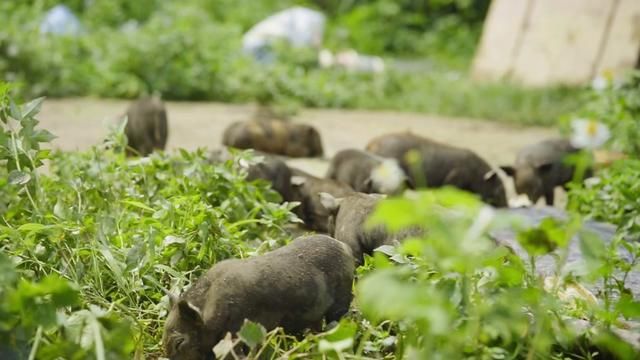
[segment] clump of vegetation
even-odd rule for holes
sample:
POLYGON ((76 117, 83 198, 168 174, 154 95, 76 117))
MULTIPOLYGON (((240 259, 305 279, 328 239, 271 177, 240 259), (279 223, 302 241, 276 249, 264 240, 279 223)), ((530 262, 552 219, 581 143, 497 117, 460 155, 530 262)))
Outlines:
POLYGON ((601 84, 595 89, 585 94, 586 99, 583 106, 566 118, 584 117, 583 118, 595 119, 607 125, 611 132, 611 140, 608 144, 609 148, 636 157, 640 155, 640 107, 640 71, 633 71, 621 78, 615 80, 612 74, 607 73, 597 79, 601 84))
POLYGON ((510 84, 479 84, 471 81, 466 74, 479 34, 489 1, 395 1, 385 0, 344 2, 322 1, 302 1, 304 5, 320 8, 329 15, 325 40, 326 46, 334 50, 353 48, 362 52, 382 55, 388 59, 388 70, 381 74, 364 74, 335 69, 320 69, 316 63, 317 54, 289 48, 273 65, 257 64, 241 52, 241 38, 244 31, 273 12, 301 2, 288 0, 252 1, 215 1, 189 0, 178 3, 154 1, 133 5, 126 1, 97 0, 92 2, 64 0, 77 13, 85 27, 79 36, 53 36, 39 33, 39 23, 54 1, 3 2, 0 6, 0 18, 4 25, 0 40, 0 70, 5 80, 22 84, 22 93, 27 97, 96 95, 106 97, 134 98, 143 93, 160 92, 165 99, 237 102, 256 101, 262 103, 322 107, 390 109, 457 116, 480 117, 526 124, 551 124, 558 116, 576 109, 576 89, 559 89, 526 90, 510 84), (417 69, 407 70, 393 62, 396 57, 425 58, 417 69))
POLYGON ((159 154, 140 160, 128 160, 124 154, 124 138, 121 128, 105 142, 85 152, 65 153, 42 150, 39 145, 51 139, 52 135, 37 128, 36 117, 42 98, 21 106, 10 101, 4 87, 0 115, 2 125, 0 136, 0 214, 0 247, 3 253, 2 266, 11 271, 17 265, 17 272, 10 273, 2 284, 8 287, 0 291, 12 296, 3 296, 2 329, 13 335, 7 338, 9 348, 23 354, 23 346, 31 346, 35 329, 41 346, 33 345, 39 359, 51 347, 70 357, 81 347, 104 347, 129 354, 133 351, 152 353, 158 350, 162 316, 166 311, 164 288, 177 292, 212 264, 229 257, 239 257, 266 250, 289 239, 282 227, 295 218, 290 211, 290 206, 277 204, 278 195, 267 188, 264 183, 244 182, 245 172, 231 163, 211 166, 203 150, 190 153, 182 151, 175 155, 159 154), (48 305, 32 316, 22 316, 38 301, 48 305), (55 311, 65 307, 74 311, 65 313, 74 319, 56 318, 55 311), (110 332, 121 328, 127 331, 107 343, 110 332), (48 160, 48 172, 40 175, 37 169, 44 160, 48 160), (114 316, 131 323, 127 326, 109 323, 114 316), (73 319, 76 337, 70 338, 68 327, 73 319), (66 349, 68 340, 77 346, 66 349), (22 326, 25 332, 19 332, 15 326, 22 326), (121 335, 127 337, 128 341, 119 341, 121 335))
POLYGON ((634 71, 623 79, 615 81, 611 76, 602 78, 603 85, 588 94, 589 101, 578 111, 566 116, 565 120, 580 117, 599 121, 606 124, 612 136, 606 145, 612 150, 621 152, 629 157, 617 161, 599 173, 596 178, 584 185, 576 184, 570 193, 570 205, 580 212, 595 219, 612 223, 618 226, 621 235, 633 241, 640 239, 640 227, 637 222, 640 217, 640 186, 638 181, 640 176, 640 162, 636 159, 640 154, 640 88, 640 72, 634 71))
MULTIPOLYGON (((636 267, 636 261, 621 258, 617 250, 625 242, 615 241, 608 244, 581 229, 581 218, 573 214, 565 221, 547 219, 537 227, 522 231, 516 237, 529 256, 526 262, 505 248, 497 247, 488 236, 489 230, 503 227, 510 220, 495 214, 470 195, 447 189, 438 191, 420 194, 412 199, 393 199, 382 204, 372 220, 396 228, 420 224, 430 230, 426 237, 405 242, 391 254, 396 266, 388 267, 389 261, 382 257, 376 259, 384 268, 374 272, 359 284, 359 298, 364 314, 373 319, 395 319, 406 326, 405 349, 408 354, 441 358, 493 358, 507 356, 513 358, 560 357, 591 357, 594 350, 587 344, 598 344, 599 352, 611 353, 621 358, 632 358, 636 351, 611 334, 609 326, 622 318, 636 318, 639 305, 627 291, 625 281, 630 270, 636 267), (605 288, 602 302, 595 302, 587 297, 576 297, 568 302, 564 292, 577 276, 565 267, 570 243, 577 234, 586 266, 579 278, 581 282, 604 280, 605 288), (544 278, 536 270, 536 258, 554 252, 555 274, 544 278), (588 319, 593 327, 587 341, 583 342, 579 331, 570 325, 572 318, 588 319), (381 293, 375 289, 384 288, 394 290, 381 293)), ((640 256, 639 247, 632 247, 632 260, 640 256)))
POLYGON ((359 0, 350 2, 338 1, 316 1, 322 10, 331 16, 328 39, 329 45, 333 47, 356 47, 359 51, 376 54, 392 54, 408 56, 428 55, 433 59, 460 64, 459 60, 471 57, 480 33, 480 28, 487 12, 490 2, 486 0, 476 1, 464 1, 457 0, 447 1, 373 0, 359 0))
POLYGON ((617 225, 623 236, 627 237, 632 241, 637 241, 640 237, 640 161, 635 159, 617 161, 609 168, 602 170, 595 179, 588 182, 583 186, 575 186, 570 193, 570 201, 578 211, 595 219, 612 223, 617 225))
MULTIPOLYGON (((232 162, 211 166, 203 151, 154 154, 146 159, 127 159, 124 154, 125 141, 120 127, 104 142, 84 152, 51 152, 40 147, 54 136, 38 127, 36 118, 42 98, 20 106, 9 97, 7 85, 0 86, 0 270, 0 353, 3 357, 60 358, 138 358, 160 356, 160 335, 167 309, 165 290, 178 292, 214 263, 226 258, 251 256, 281 245, 290 238, 283 228, 295 220, 290 204, 277 204, 279 197, 262 182, 246 182, 244 171, 232 162), (46 161, 48 170, 38 169, 46 161)), ((609 330, 622 318, 637 318, 639 305, 625 288, 626 274, 637 268, 637 262, 619 257, 616 246, 626 246, 635 259, 640 258, 640 248, 619 238, 610 246, 591 236, 580 237, 586 258, 585 281, 603 281, 606 289, 601 303, 580 299, 559 302, 557 295, 575 276, 562 272, 569 239, 580 232, 580 218, 574 215, 566 222, 548 221, 518 237, 531 256, 527 263, 503 247, 495 247, 488 235, 489 230, 508 222, 483 205, 476 197, 449 188, 386 200, 371 220, 395 229, 416 224, 430 229, 424 236, 407 240, 399 248, 383 247, 359 269, 355 304, 350 314, 331 330, 297 339, 277 329, 267 333, 259 324, 247 322, 237 335, 226 337, 214 350, 219 356, 233 352, 237 343, 245 344, 251 358, 305 358, 321 356, 343 358, 464 358, 530 358, 556 356, 591 356, 594 345, 623 359, 632 358, 636 351, 609 330), (561 280, 549 288, 535 269, 535 257, 555 250, 559 252, 556 276, 561 280), (584 338, 567 320, 575 318, 586 319, 592 328, 584 338)), ((246 162, 253 161, 248 154, 240 154, 246 162)))
MULTIPOLYGON (((602 86, 596 86, 588 96, 589 100, 583 108, 576 112, 566 116, 566 120, 578 117, 599 121, 607 125, 612 137, 605 145, 610 149, 624 153, 629 157, 615 160, 609 167, 599 170, 595 177, 584 182, 572 184, 569 193, 569 207, 587 218, 608 222, 618 227, 616 236, 609 246, 591 246, 586 249, 596 256, 596 275, 602 277, 605 287, 604 298, 605 304, 611 304, 610 299, 617 296, 621 299, 615 307, 638 319, 638 312, 640 308, 630 292, 619 286, 625 282, 630 273, 639 269, 640 256, 640 221, 640 163, 637 159, 640 150, 637 139, 640 134, 640 107, 638 101, 640 94, 639 72, 632 72, 625 79, 616 81, 610 76, 599 79, 602 86), (620 257, 619 249, 623 249, 629 254, 625 257, 620 257)), ((616 319, 610 315, 608 319, 616 319)))

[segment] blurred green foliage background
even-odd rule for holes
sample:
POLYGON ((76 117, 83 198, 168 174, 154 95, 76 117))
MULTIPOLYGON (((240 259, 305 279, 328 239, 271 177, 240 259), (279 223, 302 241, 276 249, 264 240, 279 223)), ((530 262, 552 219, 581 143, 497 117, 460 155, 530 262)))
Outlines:
POLYGON ((490 1, 486 0, 358 1, 317 0, 313 1, 274 0, 260 1, 238 0, 133 1, 117 0, 27 0, 1 2, 0 7, 0 23, 4 24, 0 37, 0 73, 4 80, 21 84, 20 93, 26 98, 44 95, 58 97, 91 95, 103 97, 134 98, 142 94, 157 91, 166 99, 287 104, 292 106, 386 109, 435 113, 445 115, 489 118, 528 124, 552 124, 558 116, 577 108, 576 89, 552 89, 526 90, 512 84, 479 84, 470 80, 467 73, 490 1), (361 53, 379 55, 387 60, 387 71, 380 74, 356 73, 343 70, 318 68, 315 54, 301 49, 283 49, 278 61, 267 66, 258 64, 241 52, 242 33, 272 13, 294 5, 303 5, 323 11, 328 19, 323 46, 334 51, 352 48, 361 53), (77 14, 85 30, 79 37, 40 35, 39 25, 47 11, 57 3, 65 3, 77 14))

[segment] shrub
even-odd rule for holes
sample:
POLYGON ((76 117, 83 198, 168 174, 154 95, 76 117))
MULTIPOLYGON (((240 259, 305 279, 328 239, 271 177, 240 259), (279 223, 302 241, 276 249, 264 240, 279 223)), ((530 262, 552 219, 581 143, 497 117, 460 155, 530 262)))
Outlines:
MULTIPOLYGON (((232 163, 211 166, 203 149, 192 153, 181 151, 175 155, 155 154, 149 158, 130 160, 123 155, 124 137, 121 128, 106 142, 84 152, 66 153, 41 150, 39 144, 53 137, 46 131, 37 129, 36 117, 42 98, 20 107, 8 99, 3 87, 0 141, 0 163, 7 165, 0 168, 0 207, 3 221, 0 227, 0 249, 16 263, 20 282, 7 282, 5 291, 23 300, 3 299, 0 307, 9 306, 5 313, 0 309, 0 323, 10 324, 1 331, 12 331, 11 324, 23 324, 24 332, 11 349, 21 352, 39 332, 45 330, 44 345, 37 350, 47 352, 50 347, 62 352, 67 343, 59 343, 49 336, 49 327, 55 325, 54 334, 71 327, 87 323, 106 327, 113 340, 99 342, 84 341, 98 326, 67 338, 75 347, 106 347, 106 351, 130 353, 135 346, 136 351, 157 352, 159 343, 160 323, 167 306, 163 289, 179 290, 216 262, 229 257, 239 257, 266 250, 288 240, 282 226, 294 219, 289 206, 273 203, 279 197, 262 182, 250 183, 244 181, 245 172, 232 163), (20 318, 20 311, 26 311, 30 302, 45 296, 52 304, 30 324, 20 318), (111 320, 114 316, 131 323, 134 336, 121 335, 120 325, 111 320), (55 310, 72 305, 73 312, 63 311, 67 320, 55 320, 55 310), (36 170, 44 159, 48 159, 48 172, 42 175, 36 170), (127 341, 118 340, 121 336, 129 336, 127 341)), ((10 267, 3 258, 3 267, 10 267)))
POLYGON ((620 358, 634 358, 636 351, 609 332, 609 326, 621 316, 636 318, 639 303, 633 300, 624 287, 629 270, 636 266, 640 253, 640 247, 634 246, 631 260, 619 256, 617 250, 621 243, 616 241, 609 245, 581 230, 581 218, 571 215, 567 221, 544 220, 539 226, 519 233, 517 239, 528 252, 528 261, 524 261, 504 247, 496 247, 488 235, 490 230, 504 227, 512 221, 480 203, 475 196, 452 189, 444 189, 418 193, 411 198, 384 200, 371 220, 372 224, 386 224, 392 230, 414 225, 424 226, 428 231, 426 236, 407 240, 396 249, 390 248, 378 250, 391 255, 391 261, 379 253, 374 257, 375 269, 363 277, 357 286, 356 300, 364 316, 375 324, 390 320, 398 323, 396 357, 404 358, 456 359, 461 358, 513 358, 517 359, 589 357, 594 350, 588 344, 597 344, 600 352, 609 352, 620 358), (605 285, 604 302, 595 303, 579 296, 567 302, 564 287, 575 280, 571 270, 565 268, 569 243, 574 235, 579 235, 586 268, 578 280, 587 282, 603 280, 605 285), (536 257, 548 254, 554 249, 556 269, 551 278, 543 278, 535 269, 536 257), (581 341, 581 332, 571 326, 571 318, 589 319, 591 326, 586 342, 581 341), (549 279, 560 278, 549 287, 549 279))
POLYGON ((617 161, 609 168, 602 171, 595 180, 587 182, 587 186, 574 186, 570 193, 570 202, 579 212, 597 220, 609 222, 617 225, 621 235, 628 237, 631 242, 637 241, 640 237, 640 161, 636 159, 617 161))
POLYGON ((640 110, 640 71, 634 71, 621 78, 613 80, 612 75, 606 74, 597 80, 603 82, 602 88, 594 89, 585 95, 584 105, 565 118, 581 117, 594 119, 607 125, 611 132, 611 140, 608 144, 609 148, 613 150, 623 152, 631 156, 636 157, 640 155, 640 110))

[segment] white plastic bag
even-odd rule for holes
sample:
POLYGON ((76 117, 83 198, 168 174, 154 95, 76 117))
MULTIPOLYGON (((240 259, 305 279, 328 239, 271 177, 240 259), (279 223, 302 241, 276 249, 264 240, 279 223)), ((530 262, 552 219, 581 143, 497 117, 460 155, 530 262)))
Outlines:
POLYGON ((385 65, 383 60, 379 57, 360 54, 352 49, 333 54, 328 49, 323 49, 319 52, 318 59, 319 65, 324 68, 337 67, 343 68, 350 71, 381 73, 385 70, 385 65))
POLYGON ((243 36, 243 50, 248 53, 253 55, 259 59, 265 56, 264 49, 275 39, 282 39, 288 41, 291 45, 300 47, 304 46, 317 47, 321 46, 326 19, 322 13, 314 10, 303 7, 292 7, 271 15, 254 26, 243 36))
POLYGON ((80 21, 67 6, 61 4, 54 7, 48 11, 40 25, 40 31, 43 35, 48 33, 58 35, 77 35, 81 32, 82 28, 80 21))

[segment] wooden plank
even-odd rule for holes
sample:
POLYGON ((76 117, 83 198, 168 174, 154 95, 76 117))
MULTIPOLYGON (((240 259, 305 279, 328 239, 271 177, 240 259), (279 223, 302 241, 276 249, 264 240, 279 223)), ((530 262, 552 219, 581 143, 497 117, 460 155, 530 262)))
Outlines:
POLYGON ((478 49, 476 53, 472 67, 472 78, 479 79, 498 80, 506 76, 510 71, 514 59, 514 55, 517 51, 521 34, 526 17, 527 7, 533 0, 493 0, 483 27, 483 31, 478 49))
POLYGON ((523 84, 533 86, 545 86, 550 84, 559 83, 575 85, 583 84, 591 80, 592 71, 604 36, 607 20, 614 0, 537 0, 532 9, 525 34, 522 38, 522 46, 515 59, 512 75, 514 80, 523 84))
POLYGON ((634 67, 638 62, 640 54, 640 0, 619 0, 620 2, 614 16, 604 49, 601 60, 596 68, 596 75, 601 74, 605 71, 611 71, 615 74, 634 67))

